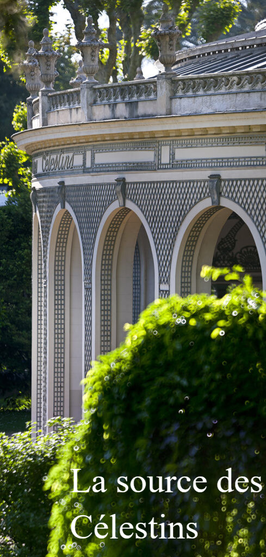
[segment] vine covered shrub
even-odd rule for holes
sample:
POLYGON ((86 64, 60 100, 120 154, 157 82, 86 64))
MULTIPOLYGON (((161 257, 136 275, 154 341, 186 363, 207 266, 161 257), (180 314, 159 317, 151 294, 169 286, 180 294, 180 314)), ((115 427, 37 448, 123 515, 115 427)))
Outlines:
MULTIPOLYGON (((54 503, 50 522, 51 532, 48 555, 52 557, 72 556, 76 557, 95 556, 118 557, 143 556, 222 557, 265 556, 266 512, 263 489, 251 491, 253 476, 265 478, 266 356, 265 348, 266 306, 261 293, 254 288, 249 277, 245 277, 242 283, 221 299, 206 295, 193 295, 183 299, 178 296, 157 300, 142 313, 137 324, 130 327, 126 340, 119 348, 95 362, 85 381, 85 422, 78 428, 74 437, 63 447, 59 463, 50 471, 46 487, 50 487, 54 503), (188 476, 181 484, 187 489, 190 480, 202 475, 207 481, 207 489, 201 494, 194 489, 181 493, 175 480, 172 484, 172 493, 143 490, 143 480, 134 480, 135 490, 117 494, 117 478, 127 476, 126 485, 137 476, 144 478, 153 477, 157 489, 159 478, 188 476), (232 476, 232 487, 225 479, 222 484, 229 492, 223 493, 217 488, 217 480, 227 474, 232 476), (197 523, 198 537, 187 536, 187 523, 197 523), (182 524, 174 529, 176 539, 167 539, 169 532, 167 521, 182 524), (149 523, 153 517, 157 524, 165 523, 165 537, 161 526, 154 530, 153 540, 149 523), (105 492, 93 490, 100 478, 104 478, 105 492), (125 522, 134 526, 124 529, 129 539, 122 539, 120 527, 125 522), (78 469, 78 493, 74 486, 74 469, 78 469), (136 523, 149 532, 146 538, 137 530, 136 523), (78 537, 70 531, 75 518, 78 537), (112 533, 112 520, 116 520, 116 534, 112 533), (241 483, 235 483, 238 476, 245 476, 241 483), (95 526, 101 523, 97 531, 102 537, 95 535, 95 526)), ((235 280, 239 275, 235 272, 225 277, 235 280)))
POLYGON ((51 502, 48 496, 44 493, 43 488, 46 476, 50 468, 55 462, 58 449, 67 439, 74 427, 70 419, 54 419, 49 421, 49 426, 57 426, 57 432, 39 437, 34 441, 31 428, 24 432, 9 437, 0 432, 0 513, 1 517, 0 526, 0 557, 45 557, 49 532, 48 523, 51 510, 51 502))

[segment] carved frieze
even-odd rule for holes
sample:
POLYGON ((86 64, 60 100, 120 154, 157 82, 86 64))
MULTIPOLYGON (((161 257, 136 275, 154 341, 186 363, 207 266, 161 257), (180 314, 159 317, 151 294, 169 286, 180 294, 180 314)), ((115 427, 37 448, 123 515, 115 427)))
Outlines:
POLYGON ((184 169, 203 168, 201 169, 252 167, 266 167, 265 145, 266 134, 240 136, 191 138, 153 141, 108 143, 103 145, 92 144, 81 147, 47 151, 40 152, 33 157, 32 171, 34 176, 49 175, 70 172, 94 173, 101 172, 121 172, 133 170, 184 169), (201 152, 204 147, 205 153, 201 152), (219 148, 224 146, 225 150, 219 148), (238 150, 238 146, 243 148, 238 150))
POLYGON ((186 78, 173 78, 173 96, 202 95, 235 91, 249 91, 266 90, 266 72, 263 71, 259 72, 255 71, 246 73, 242 72, 232 74, 221 75, 198 77, 198 76, 186 78))

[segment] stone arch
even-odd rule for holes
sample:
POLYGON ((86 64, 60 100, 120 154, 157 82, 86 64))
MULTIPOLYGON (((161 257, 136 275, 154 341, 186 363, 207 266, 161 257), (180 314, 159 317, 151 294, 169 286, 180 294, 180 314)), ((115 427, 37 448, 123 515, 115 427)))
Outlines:
POLYGON ((197 204, 188 214, 181 225, 174 247, 171 268, 171 280, 170 285, 171 293, 176 292, 182 296, 197 292, 211 293, 211 283, 203 280, 200 276, 200 272, 202 265, 212 265, 214 254, 219 237, 228 219, 232 213, 236 213, 244 222, 253 237, 259 258, 262 275, 264 282, 266 277, 265 258, 265 250, 259 234, 253 222, 245 211, 235 203, 228 199, 221 197, 219 206, 210 206, 208 198, 197 204))
POLYGON ((83 253, 80 234, 76 217, 70 205, 66 204, 66 209, 62 209, 58 206, 55 211, 50 231, 48 259, 48 267, 49 271, 48 280, 48 417, 60 415, 73 417, 77 421, 81 419, 82 396, 83 392, 80 383, 84 376, 84 348, 83 285, 83 253))
POLYGON ((127 202, 125 207, 120 207, 116 201, 107 210, 101 222, 96 239, 94 251, 92 271, 93 328, 92 343, 92 353, 94 358, 100 353, 105 353, 114 348, 124 339, 123 327, 125 322, 132 322, 137 320, 138 315, 156 296, 158 289, 158 269, 156 253, 154 243, 147 223, 140 211, 131 202, 127 202))

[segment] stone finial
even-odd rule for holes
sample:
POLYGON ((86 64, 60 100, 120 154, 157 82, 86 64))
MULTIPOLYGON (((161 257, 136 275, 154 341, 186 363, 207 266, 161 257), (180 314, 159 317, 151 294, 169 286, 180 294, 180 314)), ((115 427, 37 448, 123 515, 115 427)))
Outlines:
POLYGON ((41 86, 40 75, 40 70, 37 58, 36 59, 37 51, 34 47, 34 43, 31 39, 28 44, 29 47, 26 53, 26 60, 21 64, 21 68, 25 74, 26 80, 26 87, 30 94, 30 100, 37 96, 41 86))
POLYGON ((168 7, 165 3, 163 6, 163 11, 162 15, 160 19, 160 27, 155 29, 152 35, 156 42, 159 50, 159 60, 165 67, 165 71, 167 72, 171 71, 172 66, 176 59, 176 44, 177 38, 181 36, 181 32, 175 25, 173 16, 168 12, 168 7))
POLYGON ((77 70, 76 77, 71 79, 69 83, 72 87, 80 87, 81 83, 82 83, 86 80, 86 76, 84 73, 83 62, 81 59, 79 62, 79 66, 77 70))
POLYGON ((84 73, 86 74, 86 78, 85 82, 97 82, 94 77, 97 72, 99 68, 99 52, 101 48, 109 48, 108 44, 101 41, 97 38, 97 33, 94 27, 93 20, 92 16, 88 16, 86 28, 84 30, 84 36, 83 40, 78 42, 77 45, 80 50, 82 54, 83 62, 84 73))
POLYGON ((52 41, 49 36, 49 31, 45 28, 43 31, 43 38, 41 42, 41 49, 37 52, 36 57, 39 61, 41 74, 41 79, 45 86, 41 89, 48 90, 53 90, 53 84, 57 76, 59 75, 55 68, 57 60, 61 55, 59 52, 53 50, 52 45, 52 41))
POLYGON ((140 80, 145 79, 142 71, 141 67, 139 67, 138 66, 136 75, 134 79, 135 80, 140 80))
POLYGON ((216 206, 220 204, 220 190, 221 178, 220 174, 213 174, 209 176, 209 180, 208 185, 210 195, 213 207, 214 206, 216 206))
POLYGON ((115 188, 119 203, 120 208, 125 206, 126 196, 126 181, 125 177, 119 177, 114 180, 118 183, 117 184, 115 188))

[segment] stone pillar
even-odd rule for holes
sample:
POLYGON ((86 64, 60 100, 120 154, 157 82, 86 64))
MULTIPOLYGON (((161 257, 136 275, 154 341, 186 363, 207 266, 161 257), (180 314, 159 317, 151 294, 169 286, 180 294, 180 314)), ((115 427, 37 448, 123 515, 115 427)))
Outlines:
POLYGON ((157 115, 167 115, 171 114, 171 106, 172 84, 172 77, 176 77, 176 74, 173 72, 158 74, 157 79, 157 115))
POLYGON ((47 126, 48 124, 48 120, 47 113, 49 109, 49 100, 48 95, 51 91, 47 89, 41 89, 39 93, 39 110, 40 126, 47 126))
POLYGON ((27 105, 27 129, 31 129, 32 127, 33 108, 32 99, 33 101, 32 97, 28 97, 26 101, 27 105))
POLYGON ((94 88, 95 82, 90 81, 90 82, 86 81, 82 83, 81 82, 80 90, 81 104, 81 108, 83 119, 84 122, 93 120, 92 107, 93 109, 94 99, 94 88))

